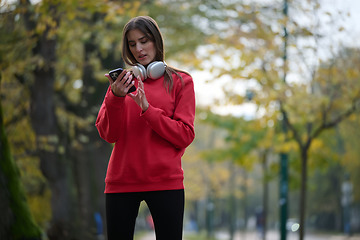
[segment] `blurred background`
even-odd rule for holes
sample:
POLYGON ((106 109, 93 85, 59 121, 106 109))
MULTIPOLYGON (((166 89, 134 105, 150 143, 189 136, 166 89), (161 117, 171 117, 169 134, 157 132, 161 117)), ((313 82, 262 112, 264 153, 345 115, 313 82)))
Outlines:
MULTIPOLYGON (((109 70, 124 66, 121 56, 121 40, 123 26, 131 17, 148 14, 158 22, 165 39, 167 64, 189 71, 194 79, 197 102, 196 126, 196 138, 183 157, 186 197, 184 239, 327 239, 331 236, 359 238, 360 228, 360 110, 360 81, 359 18, 360 2, 355 0, 253 0, 152 0, 134 1, 80 0, 6 1, 0 0, 0 79, 1 83, 0 206, 0 239, 80 239, 106 239, 106 231, 104 193, 104 177, 112 146, 100 138, 95 127, 96 116, 109 83, 104 76, 109 70)), ((142 203, 137 222, 135 239, 154 239, 152 220, 146 205, 142 203)))

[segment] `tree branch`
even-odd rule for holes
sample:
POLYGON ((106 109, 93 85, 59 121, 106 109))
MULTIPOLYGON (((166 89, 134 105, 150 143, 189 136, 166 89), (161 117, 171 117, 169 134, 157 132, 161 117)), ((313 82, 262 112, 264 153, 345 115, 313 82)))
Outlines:
POLYGON ((296 129, 293 124, 290 123, 290 120, 289 120, 287 111, 283 108, 283 104, 280 100, 280 110, 283 115, 283 120, 288 128, 289 128, 292 133, 293 133, 295 141, 298 142, 299 145, 301 149, 302 149, 304 145, 302 141, 301 137, 299 133, 296 129))
POLYGON ((328 129, 334 127, 347 118, 357 110, 357 101, 359 101, 359 99, 354 99, 350 108, 343 113, 338 116, 332 121, 326 122, 326 119, 323 119, 323 121, 321 125, 315 130, 312 136, 312 138, 316 138, 323 130, 328 129))

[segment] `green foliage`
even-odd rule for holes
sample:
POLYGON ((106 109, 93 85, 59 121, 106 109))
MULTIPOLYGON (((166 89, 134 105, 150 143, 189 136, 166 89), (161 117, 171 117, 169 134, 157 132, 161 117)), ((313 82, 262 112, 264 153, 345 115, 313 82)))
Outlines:
MULTIPOLYGON (((10 146, 6 135, 4 126, 3 121, 3 117, 2 104, 0 101, 0 136, 1 140, 0 144, 1 148, 0 151, 1 155, 0 168, 0 175, 2 175, 5 183, 1 191, 9 191, 9 198, 8 200, 9 206, 5 206, 4 210, 8 211, 7 207, 9 207, 11 219, 12 223, 10 224, 11 230, 11 239, 40 239, 41 231, 35 223, 32 216, 28 206, 22 184, 20 180, 20 173, 18 168, 14 161, 10 150, 10 146)), ((4 212, 5 216, 9 213, 5 213, 4 212)), ((4 230, 2 228, 1 232, 4 230)))

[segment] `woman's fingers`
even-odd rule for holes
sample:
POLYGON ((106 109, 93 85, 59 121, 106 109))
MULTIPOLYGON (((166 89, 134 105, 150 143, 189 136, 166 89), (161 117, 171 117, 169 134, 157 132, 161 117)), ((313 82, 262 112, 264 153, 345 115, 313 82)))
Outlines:
POLYGON ((144 89, 144 85, 143 81, 139 80, 139 85, 140 89, 144 89))
POLYGON ((117 77, 116 81, 123 84, 126 82, 131 74, 131 72, 127 72, 126 70, 123 70, 119 76, 117 77))
POLYGON ((113 82, 114 82, 108 73, 103 76, 107 77, 111 85, 113 82))
POLYGON ((133 78, 132 74, 124 84, 123 86, 125 86, 125 89, 124 89, 127 94, 128 92, 133 85, 134 87, 135 82, 132 80, 133 78))

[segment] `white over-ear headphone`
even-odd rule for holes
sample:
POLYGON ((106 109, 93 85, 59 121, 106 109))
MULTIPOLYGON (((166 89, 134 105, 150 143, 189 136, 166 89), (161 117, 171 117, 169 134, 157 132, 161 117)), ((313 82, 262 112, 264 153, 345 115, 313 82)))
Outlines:
POLYGON ((135 77, 140 80, 143 81, 148 78, 155 79, 157 79, 164 75, 165 71, 166 64, 164 62, 160 61, 154 61, 148 65, 146 69, 145 68, 143 65, 140 64, 136 64, 138 65, 132 67, 132 71, 135 77))

